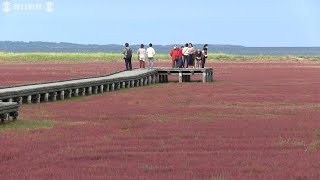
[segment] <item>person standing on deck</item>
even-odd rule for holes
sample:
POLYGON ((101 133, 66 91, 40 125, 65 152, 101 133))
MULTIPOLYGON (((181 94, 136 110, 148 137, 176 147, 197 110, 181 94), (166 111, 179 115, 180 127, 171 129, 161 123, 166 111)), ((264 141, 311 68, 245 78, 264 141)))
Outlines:
POLYGON ((138 56, 138 58, 140 65, 140 69, 144 69, 145 67, 145 57, 146 51, 144 47, 144 44, 141 44, 140 47, 137 52, 138 56))
POLYGON ((178 50, 177 46, 173 46, 175 47, 170 51, 170 55, 172 59, 172 68, 176 68, 176 65, 179 58, 179 48, 178 50))
POLYGON ((123 53, 125 62, 126 70, 132 70, 132 61, 131 63, 132 57, 132 49, 130 48, 128 43, 125 43, 125 47, 123 53))
POLYGON ((179 48, 179 56, 176 66, 176 68, 183 68, 183 53, 182 53, 184 46, 181 46, 181 48, 179 48))
POLYGON ((203 48, 203 52, 202 50, 203 55, 202 64, 202 68, 206 67, 205 66, 206 60, 208 57, 208 44, 205 44, 203 48))
POLYGON ((204 58, 202 51, 199 49, 195 52, 195 58, 196 56, 195 60, 196 58, 196 68, 201 68, 202 64, 202 61, 204 58))
POLYGON ((153 69, 154 67, 154 57, 156 53, 153 47, 152 43, 150 43, 149 46, 149 48, 147 48, 146 53, 148 57, 148 69, 153 69))
POLYGON ((187 47, 189 46, 188 43, 186 43, 184 48, 182 49, 183 59, 183 68, 186 68, 184 67, 188 68, 188 55, 189 57, 188 50, 189 48, 187 47))
POLYGON ((189 55, 188 59, 189 61, 188 66, 192 66, 194 69, 195 65, 195 48, 194 48, 192 43, 189 43, 188 50, 188 57, 189 55))

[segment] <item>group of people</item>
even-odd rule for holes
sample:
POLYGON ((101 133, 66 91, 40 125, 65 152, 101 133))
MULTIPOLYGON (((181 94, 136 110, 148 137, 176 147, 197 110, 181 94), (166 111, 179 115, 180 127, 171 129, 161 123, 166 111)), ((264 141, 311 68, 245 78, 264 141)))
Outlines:
MULTIPOLYGON (((154 58, 156 53, 153 47, 152 43, 150 43, 148 48, 146 50, 144 44, 141 44, 140 47, 137 52, 140 65, 140 69, 144 69, 145 67, 145 60, 148 59, 148 69, 150 69, 154 68, 154 58)), ((130 48, 128 43, 126 43, 125 46, 124 51, 123 51, 126 68, 126 70, 132 70, 132 49, 130 48)))
POLYGON ((170 52, 170 55, 172 59, 172 68, 190 68, 188 67, 195 68, 204 68, 205 66, 206 60, 208 57, 208 44, 205 44, 202 50, 200 49, 195 49, 192 43, 186 43, 185 46, 181 46, 181 48, 179 48, 176 44, 174 47, 170 52))
MULTIPOLYGON (((172 59, 172 68, 204 68, 205 66, 206 60, 208 57, 208 46, 206 43, 201 51, 201 49, 195 49, 192 43, 186 43, 184 47, 183 45, 180 49, 176 44, 174 47, 170 52, 170 55, 172 59)), ((140 47, 137 52, 140 66, 140 69, 142 69, 146 68, 146 67, 145 62, 147 58, 148 62, 148 69, 150 69, 154 68, 154 58, 156 53, 153 47, 152 43, 150 43, 148 48, 146 50, 144 44, 141 44, 140 47)), ((123 53, 126 67, 126 70, 132 70, 132 56, 133 52, 128 43, 126 43, 125 46, 123 53)))

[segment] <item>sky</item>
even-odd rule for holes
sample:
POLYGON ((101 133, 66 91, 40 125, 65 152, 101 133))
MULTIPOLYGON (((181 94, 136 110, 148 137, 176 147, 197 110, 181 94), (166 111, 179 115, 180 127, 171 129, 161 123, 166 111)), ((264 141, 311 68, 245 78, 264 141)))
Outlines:
POLYGON ((190 0, 177 1, 167 0, 109 0, 105 1, 99 0, 86 1, 82 0, 75 1, 67 0, 49 0, 55 4, 51 6, 52 12, 36 9, 20 10, 16 5, 36 3, 46 4, 47 0, 0 0, 2 6, 0 12, 0 41, 27 41, 67 42, 85 44, 122 44, 126 42, 133 44, 149 43, 165 45, 170 44, 182 44, 189 42, 196 44, 224 44, 241 45, 251 47, 298 47, 315 46, 320 47, 320 0, 204 0, 200 1, 190 0), (3 2, 10 2, 11 12, 4 12, 3 2))

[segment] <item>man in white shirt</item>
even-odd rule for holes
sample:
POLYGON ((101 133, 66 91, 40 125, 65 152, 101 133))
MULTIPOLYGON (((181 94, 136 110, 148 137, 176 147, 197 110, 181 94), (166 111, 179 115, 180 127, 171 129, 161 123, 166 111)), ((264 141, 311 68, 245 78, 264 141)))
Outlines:
POLYGON ((149 48, 147 48, 146 53, 148 57, 148 69, 150 69, 154 68, 154 57, 156 53, 155 52, 154 48, 151 46, 153 46, 151 42, 149 45, 149 48))

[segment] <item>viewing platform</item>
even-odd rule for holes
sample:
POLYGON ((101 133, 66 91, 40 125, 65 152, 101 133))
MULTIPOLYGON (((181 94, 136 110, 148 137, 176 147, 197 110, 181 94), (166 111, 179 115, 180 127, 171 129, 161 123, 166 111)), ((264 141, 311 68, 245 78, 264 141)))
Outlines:
POLYGON ((191 76, 196 75, 202 76, 202 82, 212 82, 213 80, 213 68, 159 68, 157 69, 159 76, 159 81, 160 83, 164 83, 168 82, 168 76, 171 75, 175 75, 179 77, 179 83, 187 82, 191 82, 191 76))

